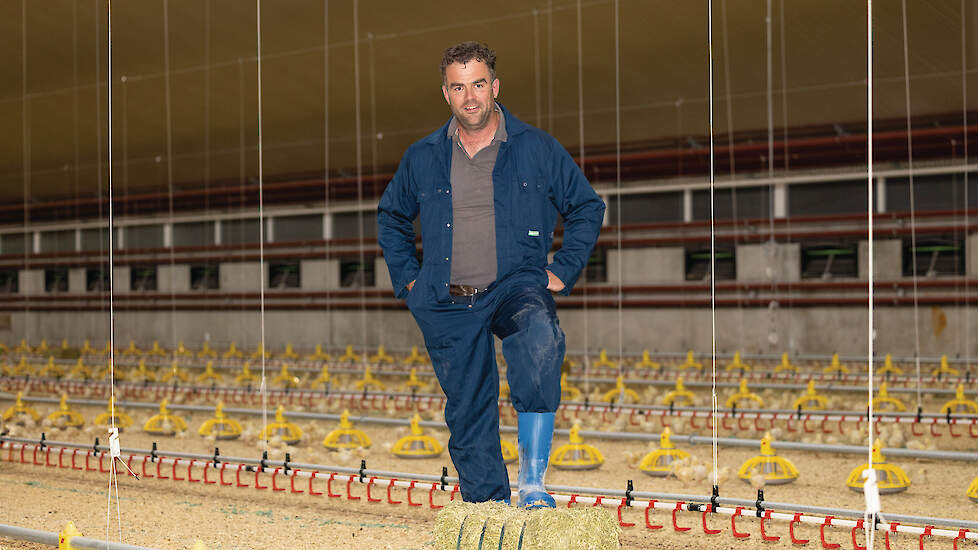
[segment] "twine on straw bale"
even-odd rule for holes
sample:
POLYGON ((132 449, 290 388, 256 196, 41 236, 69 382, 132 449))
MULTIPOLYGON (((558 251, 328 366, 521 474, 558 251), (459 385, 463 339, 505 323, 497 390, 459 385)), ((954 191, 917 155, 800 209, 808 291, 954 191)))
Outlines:
POLYGON ((616 550, 620 547, 619 538, 621 530, 616 520, 608 510, 593 507, 555 508, 528 510, 499 503, 472 503, 454 501, 438 512, 434 533, 436 549, 478 549, 482 539, 482 549, 527 550, 616 550), (519 546, 521 531, 523 535, 522 546, 519 546))

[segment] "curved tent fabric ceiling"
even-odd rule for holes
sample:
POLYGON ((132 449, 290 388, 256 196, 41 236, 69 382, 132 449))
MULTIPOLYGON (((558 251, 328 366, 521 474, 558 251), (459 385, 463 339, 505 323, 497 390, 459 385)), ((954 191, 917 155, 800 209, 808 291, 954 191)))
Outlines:
MULTIPOLYGON (((446 9, 438 2, 363 1, 360 11, 361 87, 376 89, 375 112, 365 103, 361 120, 376 119, 377 135, 363 135, 365 148, 377 139, 377 163, 393 167, 408 144, 439 126, 449 116, 439 89, 438 63, 444 47, 466 39, 484 40, 497 50, 502 102, 522 118, 552 132, 570 151, 578 147, 576 1, 542 0, 497 0, 485 3, 478 18, 446 9)), ((98 1, 55 0, 38 2, 0 4, 0 112, 9 130, 0 136, 0 203, 23 201, 24 143, 29 144, 30 200, 75 197, 75 144, 78 148, 77 194, 91 197, 97 190, 95 53, 98 44, 105 78, 105 37, 96 35, 96 21, 105 30, 105 13, 98 1), (22 34, 26 30, 26 100, 23 95, 22 34), (21 132, 25 103, 29 106, 27 132, 21 132)), ((212 180, 232 183, 253 178, 257 172, 255 14, 248 4, 227 0, 173 0, 169 2, 174 186, 179 190, 202 186, 206 155, 212 180), (210 64, 205 64, 205 6, 210 8, 210 64), (241 172, 239 133, 243 126, 246 152, 241 172), (204 82, 209 81, 209 106, 204 106, 204 82), (209 131, 209 151, 204 148, 205 125, 209 131)), ((706 3, 661 0, 621 1, 621 80, 622 139, 625 144, 675 139, 675 147, 697 147, 694 137, 706 135, 706 73, 705 68, 706 3)), ((774 16, 774 127, 781 127, 781 66, 787 67, 787 118, 790 126, 849 124, 864 121, 864 33, 861 6, 844 0, 785 1, 784 30, 774 16), (787 57, 781 65, 781 32, 787 57)), ((268 179, 315 173, 323 169, 323 1, 294 0, 269 6, 263 17, 263 124, 265 174, 268 179)), ((119 170, 120 193, 166 190, 162 2, 117 3, 113 14, 115 161, 119 170)), ((909 2, 910 67, 914 116, 961 112, 961 51, 957 32, 962 19, 958 0, 909 2)), ((727 2, 732 122, 736 131, 766 129, 765 1, 727 2)), ((613 1, 583 1, 583 51, 585 147, 606 147, 615 140, 613 1)), ((355 167, 353 104, 352 2, 329 2, 330 158, 337 175, 351 175, 355 167)), ((901 14, 895 7, 876 13, 876 118, 897 118, 904 114, 901 14)), ((978 46, 974 40, 968 51, 969 104, 978 106, 978 46)), ((716 95, 717 137, 726 136, 726 98, 716 95)), ((978 16, 969 11, 965 22, 978 33, 978 16)), ((717 90, 725 89, 720 66, 716 67, 717 90)), ((722 59, 722 41, 714 40, 715 56, 722 59)), ((103 81, 98 101, 105 101, 103 81)))

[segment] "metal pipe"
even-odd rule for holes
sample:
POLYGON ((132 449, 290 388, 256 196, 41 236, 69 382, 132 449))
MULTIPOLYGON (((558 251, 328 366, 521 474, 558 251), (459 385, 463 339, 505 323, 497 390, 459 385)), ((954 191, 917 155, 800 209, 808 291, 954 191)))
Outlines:
MULTIPOLYGON (((21 527, 12 525, 0 524, 0 536, 7 538, 57 547, 59 546, 60 534, 56 533, 21 527)), ((83 548, 95 550, 155 550, 152 548, 101 540, 79 536, 71 538, 71 547, 76 548, 83 548)))

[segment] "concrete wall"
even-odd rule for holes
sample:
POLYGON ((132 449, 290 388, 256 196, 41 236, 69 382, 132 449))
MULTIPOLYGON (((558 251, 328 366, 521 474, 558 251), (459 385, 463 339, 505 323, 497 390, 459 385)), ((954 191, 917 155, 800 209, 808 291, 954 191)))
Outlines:
POLYGON ((334 259, 328 260, 303 260, 300 265, 301 275, 300 275, 302 290, 318 291, 339 288, 339 261, 334 259))
POLYGON ((190 290, 190 266, 187 264, 178 264, 176 265, 159 265, 157 273, 157 292, 186 292, 190 290))
POLYGON ((19 294, 41 294, 45 292, 44 283, 44 270, 30 269, 32 270, 21 270, 18 275, 19 294))
MULTIPOLYGON (((874 253, 873 257, 874 267, 874 276, 876 280, 894 280, 902 277, 902 241, 898 239, 886 240, 882 239, 874 240, 874 253)), ((858 247, 858 268, 859 278, 868 279, 868 241, 860 241, 858 247)))
POLYGON ((736 254, 736 264, 737 280, 746 282, 795 281, 800 280, 800 245, 796 243, 784 244, 772 243, 737 245, 736 254))
POLYGON ((663 248, 637 249, 609 250, 607 254, 607 270, 609 282, 618 282, 618 265, 620 253, 622 276, 621 281, 626 284, 635 283, 673 283, 685 281, 685 257, 683 247, 664 247, 663 248))
POLYGON ((259 276, 261 265, 259 262, 241 262, 239 263, 229 263, 221 264, 220 269, 220 288, 222 292, 237 292, 258 291, 259 280, 267 289, 268 281, 268 267, 266 263, 264 273, 259 276))
POLYGON ((69 292, 74 293, 83 293, 87 292, 87 283, 86 268, 73 268, 69 270, 69 292))

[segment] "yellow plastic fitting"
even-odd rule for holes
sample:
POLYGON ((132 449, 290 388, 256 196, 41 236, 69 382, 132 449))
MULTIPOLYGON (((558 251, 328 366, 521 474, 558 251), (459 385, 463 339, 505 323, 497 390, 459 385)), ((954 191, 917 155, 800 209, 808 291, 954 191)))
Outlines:
POLYGON ((299 354, 294 351, 292 343, 290 342, 287 342, 285 350, 280 356, 281 359, 292 360, 297 360, 300 358, 299 354))
POLYGON ((740 407, 744 406, 749 407, 752 403, 758 408, 764 408, 764 400, 758 395, 749 391, 746 378, 742 378, 739 383, 739 388, 737 392, 732 395, 727 399, 725 404, 727 408, 732 408, 736 406, 740 407))
POLYGON ((774 369, 774 373, 781 372, 793 372, 797 373, 799 370, 798 366, 791 363, 788 352, 782 352, 780 364, 774 369))
POLYGON ((602 402, 615 402, 621 400, 632 403, 638 403, 640 399, 636 392, 626 387, 624 383, 624 378, 622 374, 619 374, 616 379, 616 384, 614 388, 605 392, 602 398, 602 402))
POLYGON ((885 382, 881 382, 877 396, 873 398, 872 403, 873 408, 880 411, 903 412, 907 409, 901 400, 888 395, 888 384, 885 382))
POLYGON ((202 348, 197 354, 197 358, 217 358, 217 352, 209 347, 209 342, 205 340, 203 344, 202 348))
POLYGON ((635 367, 640 368, 644 368, 661 369, 661 364, 655 361, 651 360, 649 351, 646 349, 643 351, 641 360, 635 363, 635 367))
POLYGON ((516 446, 512 443, 502 438, 500 441, 501 446, 501 450, 503 458, 504 464, 509 464, 515 462, 518 458, 518 452, 516 446))
POLYGON ((115 406, 114 398, 110 396, 107 406, 107 411, 96 416, 93 423, 95 426, 107 428, 112 427, 114 417, 114 424, 120 431, 133 425, 133 418, 115 406))
POLYGON ((198 431, 199 435, 203 437, 213 436, 218 440, 231 440, 239 438, 243 431, 240 423, 226 415, 223 410, 224 403, 220 400, 215 407, 215 416, 203 423, 198 431))
POLYGON ((827 406, 828 402, 827 398, 817 393, 815 389, 815 384, 814 380, 809 380, 805 393, 794 401, 792 408, 796 409, 800 407, 803 410, 824 410, 827 406))
POLYGON ((234 381, 236 385, 240 386, 245 385, 257 385, 261 382, 259 377, 250 371, 250 363, 246 362, 242 365, 242 372, 236 376, 234 381))
POLYGON ((352 363, 359 362, 361 359, 360 355, 356 354, 353 349, 353 345, 347 345, 345 349, 345 354, 337 360, 341 363, 347 362, 352 363))
POLYGON ((740 352, 735 350, 732 361, 725 366, 725 371, 732 371, 737 370, 748 371, 752 370, 750 365, 742 361, 740 352))
POLYGON ((55 363, 53 355, 49 357, 45 366, 40 369, 38 375, 42 377, 53 378, 60 378, 64 376, 65 372, 63 368, 55 363))
POLYGON ((902 468, 893 464, 886 463, 881 451, 882 443, 878 438, 872 447, 872 464, 863 464, 851 471, 846 482, 847 487, 857 492, 863 492, 864 480, 862 476, 863 471, 872 467, 877 473, 877 484, 880 494, 891 494, 905 491, 911 486, 911 481, 902 468))
POLYGON ((941 410, 942 414, 954 413, 973 414, 978 414, 978 402, 966 398, 964 391, 964 385, 959 383, 956 388, 955 398, 945 403, 941 410))
POLYGON ((392 364, 396 361, 393 357, 386 353, 384 345, 380 344, 375 355, 369 357, 369 361, 378 364, 383 363, 392 364))
POLYGON ((579 433, 579 424, 575 423, 570 430, 569 437, 569 443, 557 447, 551 455, 550 464, 557 469, 572 470, 589 470, 599 468, 604 461, 604 457, 597 448, 584 442, 579 433))
POLYGON ((179 367, 177 360, 173 360, 168 370, 164 373, 160 379, 160 383, 167 383, 172 380, 176 379, 184 383, 188 383, 190 379, 189 374, 179 367))
POLYGON ((691 455, 685 451, 677 449, 671 441, 672 431, 667 425, 660 434, 660 441, 659 448, 648 453, 643 459, 639 465, 639 469, 648 475, 655 477, 666 477, 672 472, 673 462, 687 458, 691 455))
POLYGON ((443 447, 437 440, 430 436, 426 435, 420 425, 420 417, 417 413, 411 418, 410 429, 410 434, 399 439, 391 449, 392 454, 401 458, 427 458, 439 456, 443 451, 443 447))
POLYGON ((154 340, 152 346, 150 350, 146 352, 147 355, 154 356, 165 357, 169 354, 167 351, 161 348, 158 340, 154 340))
MULTIPOLYGON (((227 351, 222 354, 222 359, 240 359, 244 358, 244 355, 241 351, 237 349, 236 343, 232 341, 227 351)), ((206 341, 205 346, 206 348, 206 341)))
POLYGON ((297 388, 300 384, 300 378, 291 374, 288 368, 288 363, 283 363, 277 376, 272 380, 272 384, 281 385, 285 388, 297 388))
POLYGON ((567 372, 561 374, 560 384, 561 388, 561 401, 578 401, 582 394, 580 389, 570 384, 567 380, 567 372))
POLYGON ((750 483, 755 475, 763 475, 766 485, 775 485, 791 483, 799 477, 799 472, 790 460, 776 455, 772 446, 772 438, 769 432, 762 439, 760 445, 761 454, 750 458, 741 465, 737 473, 738 478, 750 483))
POLYGON ((841 363, 839 357, 838 353, 834 353, 831 360, 829 365, 823 368, 823 373, 828 374, 834 374, 838 373, 845 374, 849 374, 850 372, 849 368, 841 363))
POLYGON ((53 425, 60 427, 78 428, 84 425, 84 419, 81 414, 71 409, 67 402, 68 396, 66 393, 62 393, 59 404, 59 409, 49 414, 47 418, 51 421, 53 425))
POLYGON ((274 436, 280 436, 283 442, 289 445, 295 445, 301 441, 302 435, 302 430, 295 424, 287 421, 284 414, 284 407, 280 405, 276 408, 275 422, 270 423, 260 432, 259 439, 268 441, 267 440, 274 436))
POLYGON ((213 361, 209 360, 206 364, 204 372, 198 375, 196 379, 199 384, 213 383, 217 384, 221 383, 223 378, 222 375, 215 371, 213 367, 213 361))
POLYGON ((187 430, 187 425, 185 421, 178 416, 169 413, 167 408, 168 400, 164 398, 160 404, 159 413, 149 418, 144 425, 144 431, 153 435, 172 436, 179 432, 183 432, 187 430))
POLYGON ((341 415, 339 428, 333 430, 327 434, 322 443, 325 448, 332 450, 364 448, 369 448, 371 445, 371 441, 365 432, 355 428, 349 420, 349 411, 345 409, 341 415))
POLYGON ((404 359, 403 363, 406 365, 421 365, 428 364, 427 359, 420 353, 417 345, 412 346, 410 355, 404 359))
POLYGON ((315 349, 313 354, 306 356, 307 360, 314 361, 328 361, 332 358, 328 354, 323 351, 322 344, 316 344, 315 349))
POLYGON ((385 391, 385 385, 379 380, 375 378, 372 374, 370 367, 364 367, 364 373, 363 378, 355 382, 355 387, 357 390, 361 390, 373 388, 378 391, 385 391))
POLYGON ((618 366, 618 363, 609 359, 605 348, 602 348, 599 352, 599 357, 592 366, 597 367, 610 367, 614 368, 618 366))
POLYGON ((940 360, 940 364, 939 368, 932 370, 931 373, 932 376, 956 376, 959 374, 959 370, 950 367, 948 361, 947 354, 941 356, 940 360))
POLYGON ((18 392, 15 400, 15 404, 4 412, 2 416, 3 421, 18 424, 23 424, 29 416, 35 422, 40 421, 40 415, 31 407, 24 404, 22 400, 23 396, 23 392, 18 392))
POLYGON ((877 373, 878 375, 883 376, 887 374, 893 374, 900 375, 904 373, 901 368, 894 366, 891 354, 887 353, 884 360, 884 365, 877 373))
POLYGON ((684 385, 683 377, 677 377, 676 382, 675 389, 664 396, 663 400, 663 404, 667 406, 672 405, 681 407, 686 406, 692 406, 696 404, 696 398, 694 394, 686 389, 684 385))

